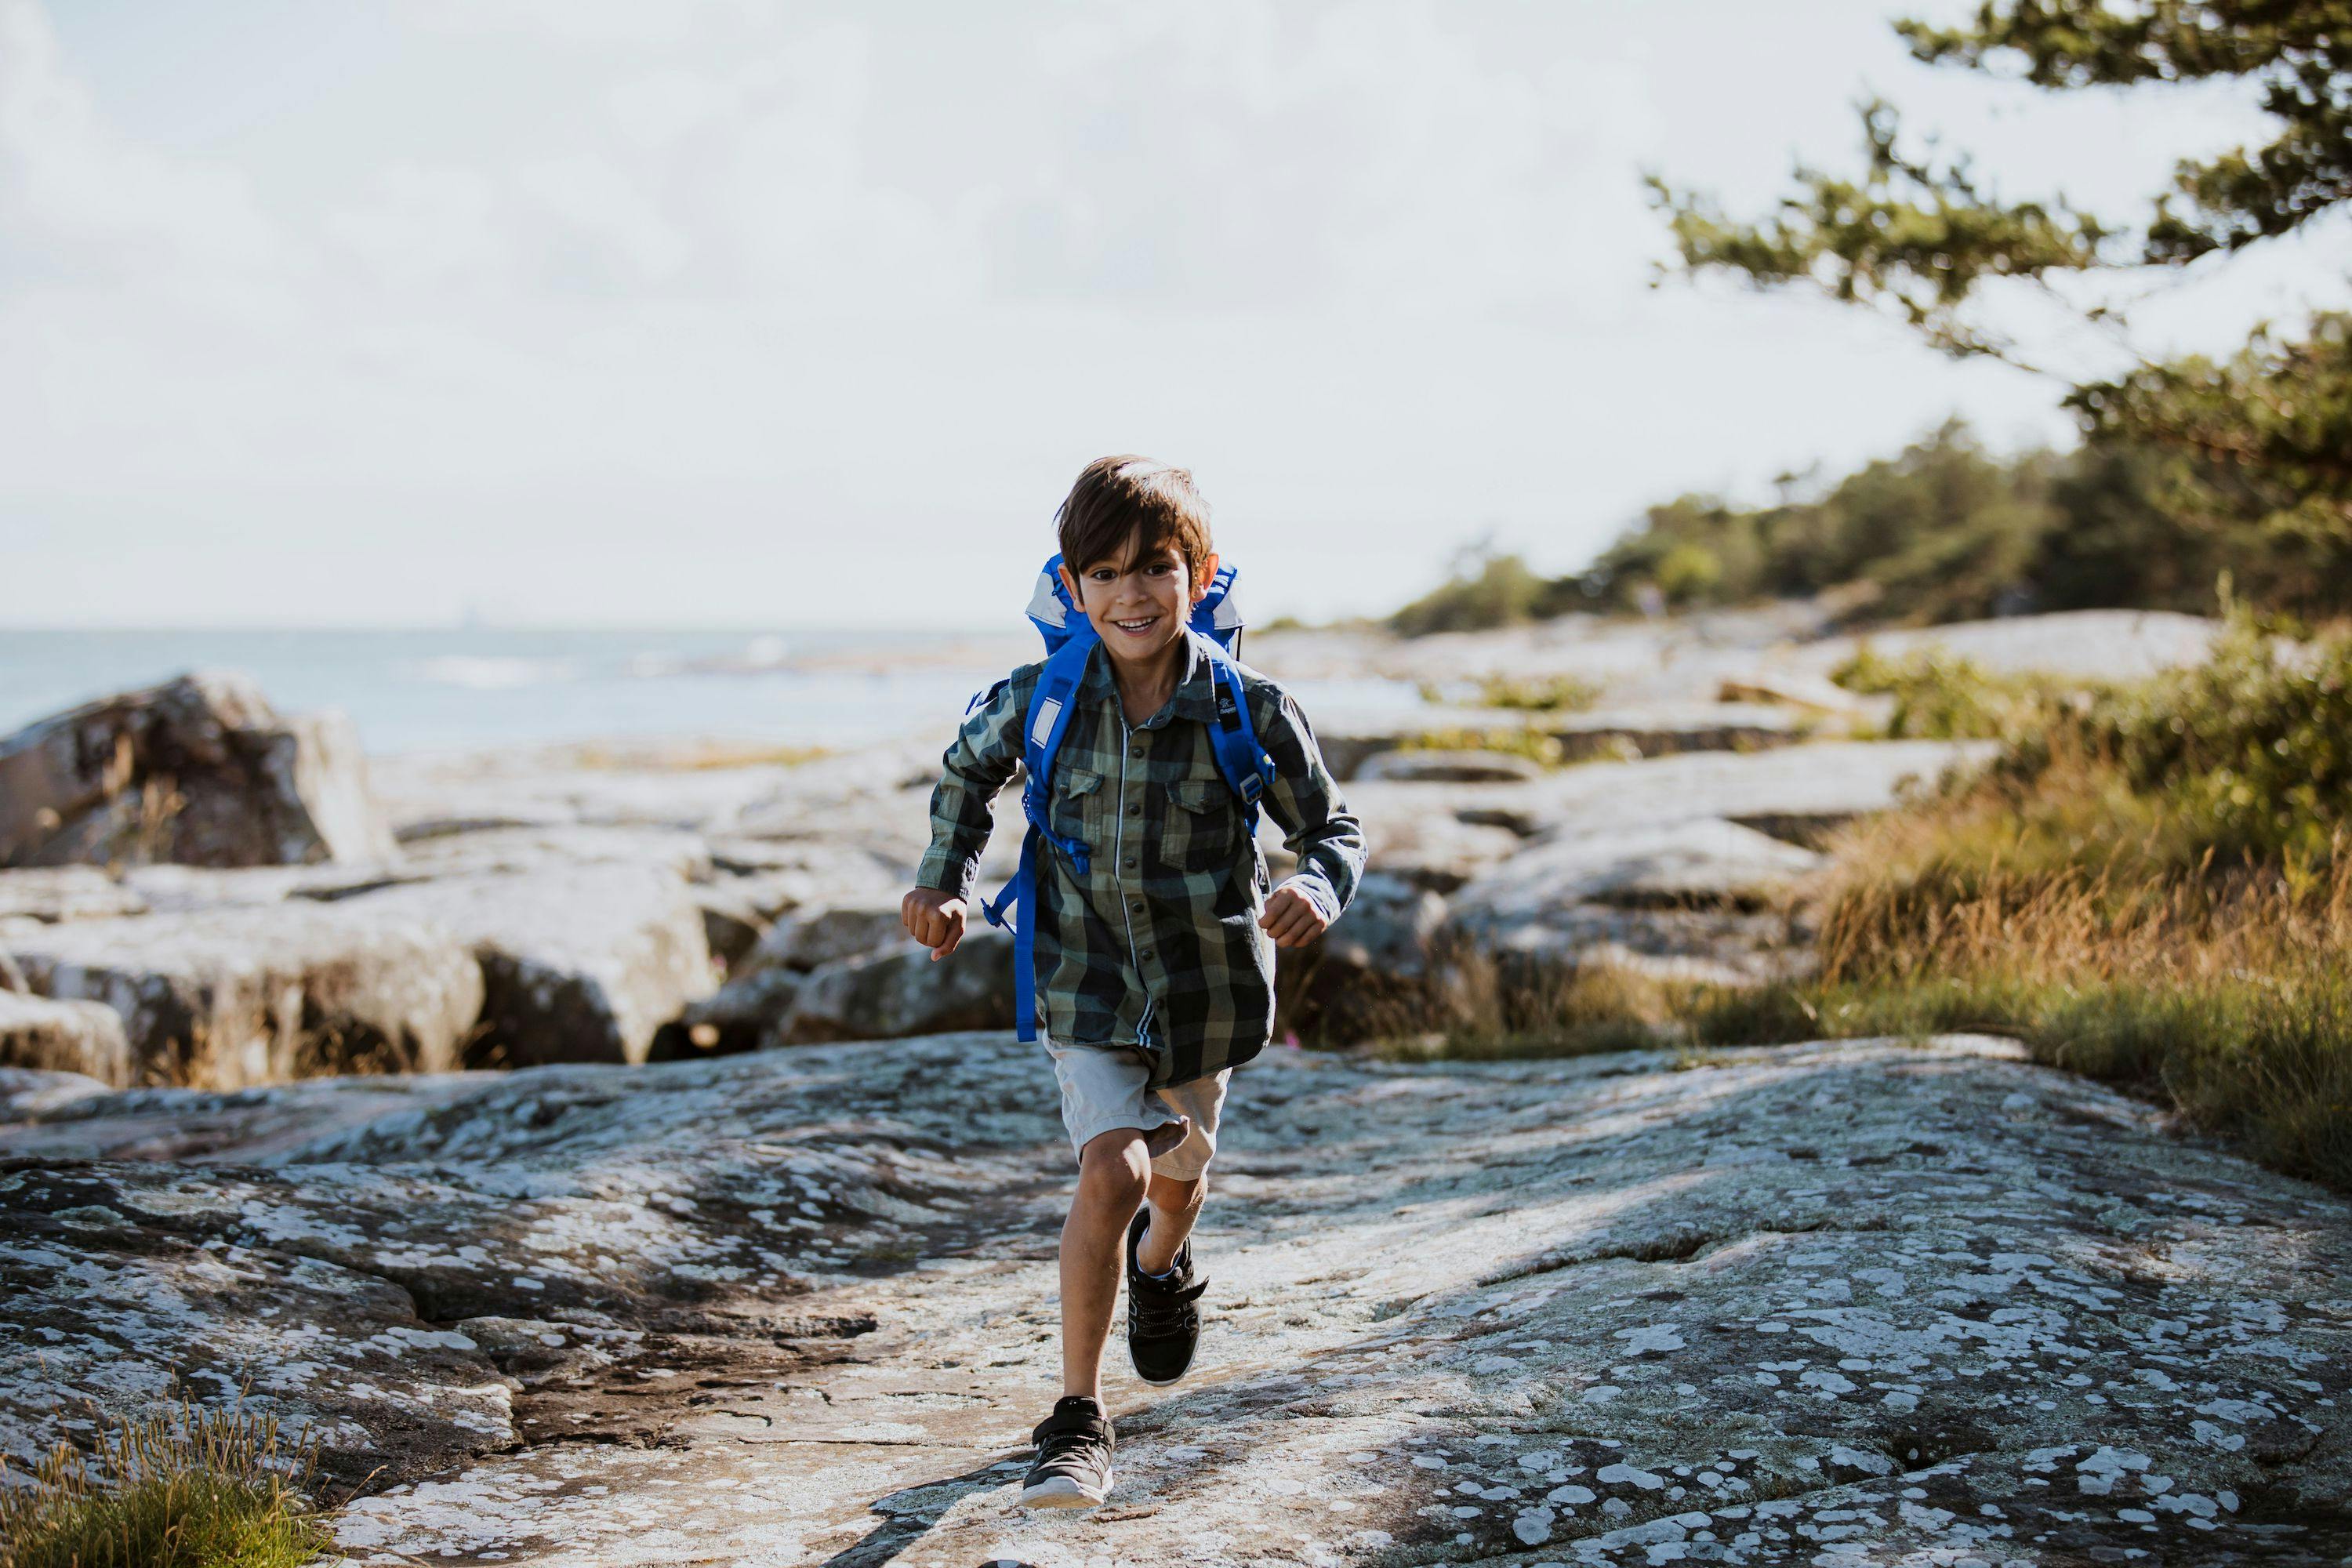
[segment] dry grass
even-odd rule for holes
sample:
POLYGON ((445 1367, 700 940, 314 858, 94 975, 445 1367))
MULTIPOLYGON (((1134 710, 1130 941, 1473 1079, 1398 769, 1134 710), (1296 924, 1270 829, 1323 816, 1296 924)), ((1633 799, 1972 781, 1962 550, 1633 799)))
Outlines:
POLYGON ((238 1409, 209 1412, 184 1402, 142 1419, 103 1420, 92 1455, 61 1444, 29 1478, 0 1478, 0 1568, 298 1568, 330 1544, 325 1526, 300 1492, 311 1475, 313 1451, 301 1445, 281 1445, 275 1419, 255 1417, 238 1409))
POLYGON ((2092 773, 2046 775, 2024 801, 1973 794, 1854 829, 1839 847, 1839 868, 1820 901, 1822 980, 1807 1001, 1841 1033, 1971 1026, 2016 1035, 2042 1059, 2150 1093, 2200 1126, 2237 1138, 2267 1164, 2352 1188, 2352 974, 2341 959, 2352 942, 2352 850, 2340 830, 2328 853, 2221 867, 2178 817, 2092 773))

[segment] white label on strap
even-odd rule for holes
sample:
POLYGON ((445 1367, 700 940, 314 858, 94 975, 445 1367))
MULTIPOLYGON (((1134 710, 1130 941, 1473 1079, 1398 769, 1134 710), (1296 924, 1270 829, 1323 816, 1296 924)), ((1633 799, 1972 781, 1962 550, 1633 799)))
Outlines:
POLYGON ((1031 737, 1033 743, 1042 748, 1046 744, 1056 718, 1062 708, 1061 700, 1046 698, 1038 703, 1033 717, 1031 737))

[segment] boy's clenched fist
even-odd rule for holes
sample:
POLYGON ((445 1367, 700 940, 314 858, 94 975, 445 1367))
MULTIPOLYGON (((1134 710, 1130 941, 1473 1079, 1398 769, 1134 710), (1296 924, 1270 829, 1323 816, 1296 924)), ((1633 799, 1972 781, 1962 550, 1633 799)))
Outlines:
POLYGON ((1268 932, 1277 947, 1302 947, 1318 939, 1331 922, 1314 900, 1297 888, 1286 886, 1276 889, 1267 899, 1258 924, 1268 932))
POLYGON ((967 900, 939 889, 918 888, 908 892, 902 901, 902 923, 915 940, 932 950, 933 962, 951 954, 966 931, 967 900))

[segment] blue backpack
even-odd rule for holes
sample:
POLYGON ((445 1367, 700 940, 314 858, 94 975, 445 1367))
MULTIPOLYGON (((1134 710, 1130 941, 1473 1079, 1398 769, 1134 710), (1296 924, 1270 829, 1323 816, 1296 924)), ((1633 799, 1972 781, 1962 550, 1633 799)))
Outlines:
MULTIPOLYGON (((982 911, 991 925, 1013 930, 1015 941, 1016 1033, 1024 1043, 1035 1039, 1034 950, 1037 858, 1042 842, 1063 853, 1080 876, 1090 870, 1090 847, 1078 839, 1054 833, 1048 819, 1053 768, 1090 654, 1100 639, 1085 616, 1071 601, 1058 573, 1063 559, 1057 552, 1045 563, 1026 613, 1044 638, 1047 655, 1024 719, 1023 810, 1028 825, 1017 873, 992 901, 982 900, 982 911), (1017 903, 1021 911, 1016 924, 1007 912, 1017 903)), ((1231 595, 1236 570, 1221 564, 1208 591, 1193 607, 1188 626, 1202 636, 1216 679, 1218 721, 1210 733, 1218 769, 1239 798, 1247 822, 1254 824, 1261 796, 1274 772, 1272 760, 1260 745, 1250 717, 1236 655, 1244 622, 1231 595)), ((991 699, 999 687, 976 695, 967 712, 991 699)))

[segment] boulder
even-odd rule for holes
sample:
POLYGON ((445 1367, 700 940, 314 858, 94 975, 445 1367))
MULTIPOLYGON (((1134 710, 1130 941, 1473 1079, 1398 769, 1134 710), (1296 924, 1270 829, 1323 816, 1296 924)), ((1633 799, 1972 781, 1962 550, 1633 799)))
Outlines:
POLYGON ((281 718, 247 678, 228 674, 194 674, 151 689, 108 698, 39 721, 0 742, 0 866, 173 861, 215 866, 257 866, 390 858, 395 847, 370 796, 364 756, 349 721, 333 711, 281 718))
POLYGON ((985 928, 969 931, 950 958, 934 961, 929 949, 904 938, 887 952, 835 960, 810 971, 793 996, 792 1007, 761 1041, 767 1047, 854 1039, 887 1038, 951 1030, 1008 1028, 1013 1024, 1013 943, 1009 932, 985 928))
POLYGON ((56 999, 100 1003, 119 1016, 130 1055, 126 1070, 95 1075, 118 1082, 156 1078, 231 1089, 335 1070, 436 1071, 452 1067, 484 1004, 482 971, 466 946, 448 931, 409 910, 305 903, 64 923, 11 933, 5 940, 34 992, 56 999))
POLYGON ((701 913, 685 883, 669 868, 617 862, 452 877, 370 892, 345 901, 353 910, 406 914, 446 931, 478 958, 484 988, 481 1026, 464 1054, 468 1066, 522 1066, 553 1062, 643 1062, 657 1029, 713 988, 715 979, 701 913))
POLYGON ((131 1082, 131 1059, 121 1018, 112 1009, 94 1002, 54 1000, 0 989, 0 1064, 10 1068, 80 1075, 97 1082, 121 1087, 131 1082))
POLYGON ((0 870, 0 919, 26 918, 50 923, 68 920, 117 918, 147 912, 147 900, 103 870, 88 865, 0 870))
POLYGON ((757 1048, 787 1017, 807 977, 787 968, 772 968, 729 981, 711 995, 689 1005, 677 1019, 660 1029, 652 1050, 653 1060, 680 1059, 706 1054, 728 1054, 757 1048))
MULTIPOLYGON (((741 972, 748 974, 776 967, 804 973, 845 961, 875 955, 908 940, 898 897, 887 900, 826 906, 800 910, 780 921, 740 963, 741 972)), ((971 924, 978 925, 978 910, 973 910, 971 924)))

